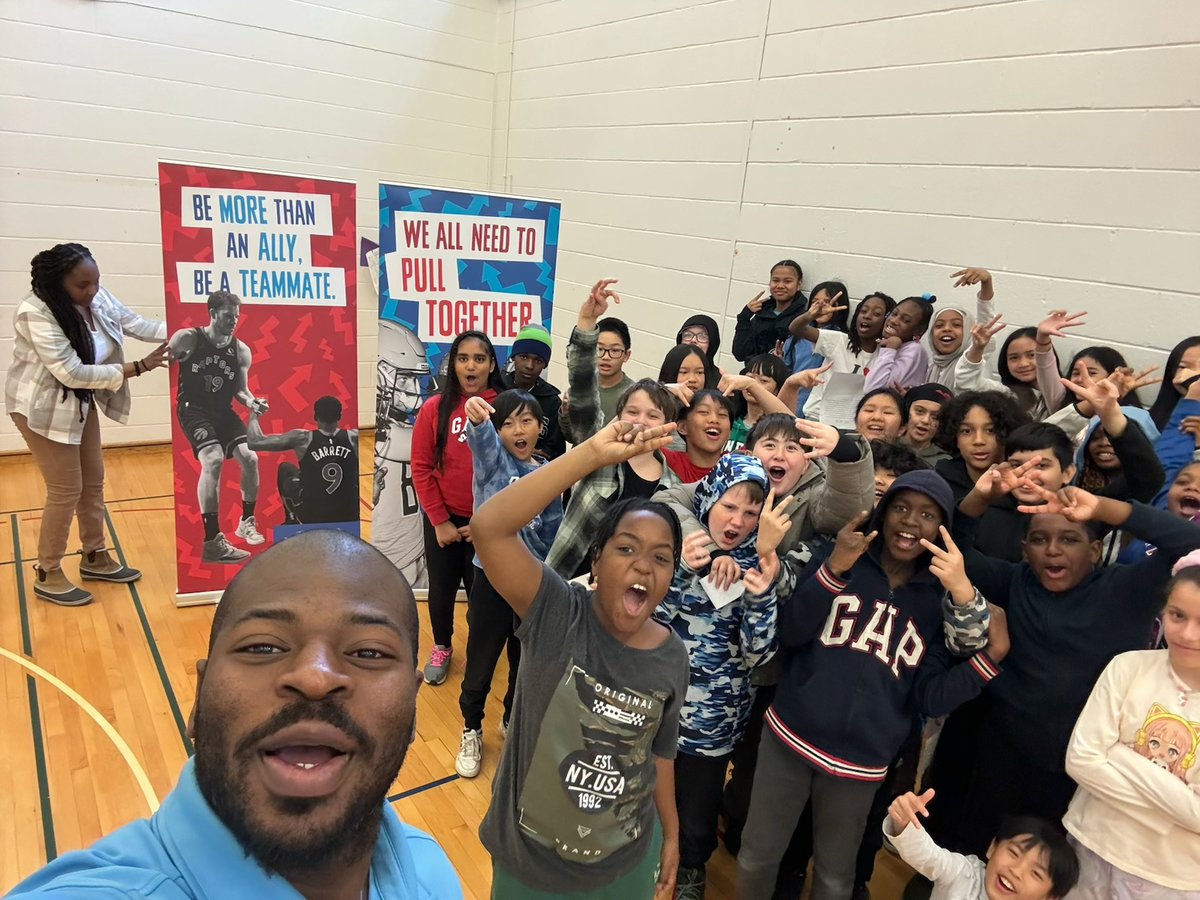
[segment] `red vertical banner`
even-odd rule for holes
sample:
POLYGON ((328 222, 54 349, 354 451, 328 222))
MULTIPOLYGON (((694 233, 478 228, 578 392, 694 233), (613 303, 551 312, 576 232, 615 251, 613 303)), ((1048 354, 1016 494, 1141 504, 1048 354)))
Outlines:
POLYGON ((165 163, 159 164, 164 282, 170 346, 178 598, 181 604, 214 600, 245 562, 274 543, 306 529, 331 527, 357 532, 359 525, 355 184, 294 176, 165 163))

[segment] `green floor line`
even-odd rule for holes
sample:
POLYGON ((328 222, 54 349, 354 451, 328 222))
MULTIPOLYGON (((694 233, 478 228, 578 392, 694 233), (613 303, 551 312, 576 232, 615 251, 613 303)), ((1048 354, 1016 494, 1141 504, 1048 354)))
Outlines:
MULTIPOLYGON (((48 862, 58 857, 50 794, 48 774, 36 679, 27 674, 26 679, 30 713, 44 845, 48 862)), ((22 634, 22 651, 28 658, 33 659, 32 638, 23 571, 21 566, 15 567, 22 634)), ((21 555, 19 525, 15 514, 10 517, 15 556, 19 559, 21 555)))
MULTIPOLYGON (((161 655, 137 588, 136 583, 131 582, 127 585, 130 591, 141 625, 181 739, 186 752, 190 756, 194 754, 194 747, 187 733, 186 719, 183 715, 173 688, 167 675, 161 655)), ((105 517, 118 558, 122 565, 128 565, 114 522, 106 508, 105 517)))

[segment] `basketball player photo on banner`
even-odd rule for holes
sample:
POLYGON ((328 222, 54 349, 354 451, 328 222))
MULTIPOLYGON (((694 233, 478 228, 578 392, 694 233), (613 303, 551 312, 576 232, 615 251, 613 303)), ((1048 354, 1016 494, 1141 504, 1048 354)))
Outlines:
POLYGON ((337 528, 358 534, 360 526, 357 391, 355 184, 284 175, 165 163, 159 165, 163 260, 170 358, 178 589, 178 603, 214 601, 245 561, 274 543, 313 528, 337 528))
MULTIPOLYGON (((457 333, 479 329, 492 339, 501 366, 505 366, 519 332, 529 324, 550 330, 556 269, 560 207, 556 202, 408 186, 380 184, 379 247, 365 260, 378 281, 379 326, 372 542, 400 568, 415 588, 427 588, 420 512, 411 472, 412 430, 422 403, 438 390, 446 374, 446 354, 457 333)), ((451 431, 465 441, 465 421, 451 431)))

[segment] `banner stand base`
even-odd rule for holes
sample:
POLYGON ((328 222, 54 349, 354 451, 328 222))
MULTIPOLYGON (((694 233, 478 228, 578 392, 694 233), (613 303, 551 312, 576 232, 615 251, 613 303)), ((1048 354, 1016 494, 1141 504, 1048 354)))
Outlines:
POLYGON ((180 608, 203 605, 214 605, 218 603, 223 591, 206 591, 194 593, 182 594, 177 593, 175 596, 175 605, 180 608))

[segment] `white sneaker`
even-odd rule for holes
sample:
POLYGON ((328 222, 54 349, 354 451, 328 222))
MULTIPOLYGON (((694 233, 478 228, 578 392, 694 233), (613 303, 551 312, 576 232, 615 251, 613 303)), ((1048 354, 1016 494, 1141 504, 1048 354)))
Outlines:
POLYGON ((250 545, 260 545, 266 542, 262 534, 257 530, 256 517, 252 516, 247 518, 241 519, 234 534, 250 545))
POLYGON ((475 778, 479 773, 481 768, 482 754, 482 730, 464 729, 459 752, 456 759, 455 768, 459 775, 465 778, 475 778))

